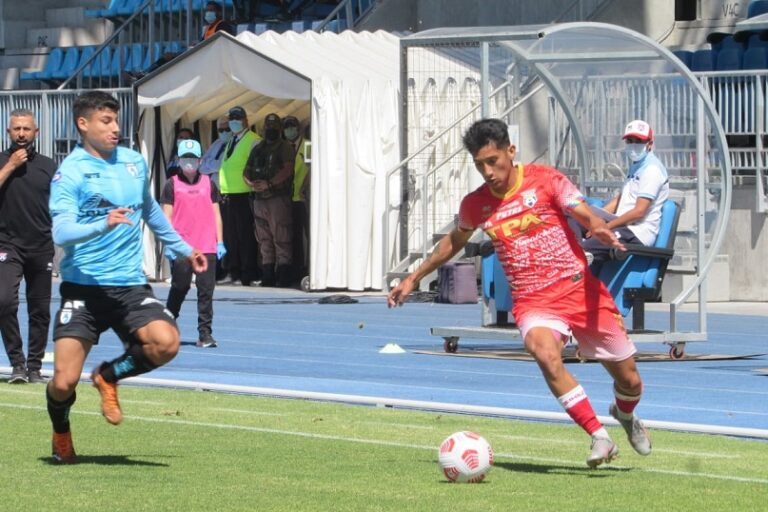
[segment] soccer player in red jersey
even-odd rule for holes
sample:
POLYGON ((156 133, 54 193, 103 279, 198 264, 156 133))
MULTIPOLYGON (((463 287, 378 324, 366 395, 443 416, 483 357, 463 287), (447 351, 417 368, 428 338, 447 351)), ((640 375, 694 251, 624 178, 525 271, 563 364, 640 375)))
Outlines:
POLYGON ((402 305, 421 279, 449 260, 466 245, 475 229, 480 227, 490 237, 510 285, 514 302, 512 311, 523 336, 526 350, 534 357, 551 391, 572 419, 593 438, 587 464, 593 468, 616 457, 619 449, 596 416, 584 390, 563 364, 561 354, 563 345, 571 334, 578 340, 580 353, 586 357, 599 360, 614 380, 615 403, 611 404, 609 412, 624 428, 634 449, 643 456, 651 452, 651 444, 647 432, 633 411, 641 398, 642 382, 633 357, 637 349, 627 336, 622 319, 608 290, 587 268, 587 260, 578 240, 568 225, 568 216, 572 217, 604 244, 622 250, 623 246, 600 218, 592 213, 578 189, 560 171, 541 165, 514 164, 516 149, 510 142, 506 123, 497 119, 484 119, 473 124, 464 135, 463 141, 485 183, 462 199, 457 227, 440 241, 431 256, 388 294, 388 307, 402 305))

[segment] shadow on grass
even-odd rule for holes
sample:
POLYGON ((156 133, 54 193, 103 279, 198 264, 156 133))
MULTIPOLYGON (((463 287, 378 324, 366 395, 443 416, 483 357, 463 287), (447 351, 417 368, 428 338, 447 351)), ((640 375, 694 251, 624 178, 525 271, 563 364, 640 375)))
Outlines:
MULTIPOLYGON (((159 467, 170 467, 169 464, 147 461, 133 459, 125 455, 78 455, 76 465, 91 464, 109 466, 136 466, 159 467)), ((51 462, 51 457, 40 457, 39 460, 50 465, 59 465, 51 462)))
MULTIPOLYGON (((585 467, 578 467, 557 465, 507 462, 494 462, 494 468, 503 469, 509 471, 524 473, 557 474, 582 475, 588 477, 598 477, 603 478, 609 476, 609 473, 605 471, 598 471, 585 467)), ((605 466, 605 469, 622 472, 631 471, 631 468, 625 468, 605 466)))

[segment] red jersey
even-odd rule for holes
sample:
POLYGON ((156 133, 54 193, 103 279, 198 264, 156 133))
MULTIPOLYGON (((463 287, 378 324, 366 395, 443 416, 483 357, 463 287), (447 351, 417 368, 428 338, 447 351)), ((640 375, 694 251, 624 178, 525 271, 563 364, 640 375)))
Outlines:
POLYGON ((459 212, 459 227, 466 230, 483 229, 493 242, 500 263, 509 282, 513 298, 518 299, 561 281, 586 272, 586 260, 574 233, 568 226, 566 213, 584 201, 584 196, 562 173, 550 167, 533 164, 516 166, 517 178, 515 188, 507 192, 504 197, 498 197, 486 183, 469 194, 462 201, 459 212))

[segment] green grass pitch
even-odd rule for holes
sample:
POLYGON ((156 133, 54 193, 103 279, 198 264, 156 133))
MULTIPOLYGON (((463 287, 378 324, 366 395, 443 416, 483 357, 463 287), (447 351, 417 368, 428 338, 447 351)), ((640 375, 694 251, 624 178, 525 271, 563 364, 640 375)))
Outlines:
POLYGON ((763 510, 768 496, 768 442, 659 431, 653 431, 654 452, 649 458, 635 455, 620 428, 609 429, 622 449, 618 460, 597 470, 588 470, 584 462, 590 439, 577 426, 237 395, 121 386, 120 395, 126 419, 118 428, 108 425, 98 413, 98 394, 83 382, 71 418, 79 465, 50 466, 50 427, 46 411, 43 385, 10 386, 0 382, 0 440, 2 444, 0 498, 3 510, 74 511, 402 511, 602 511, 744 511, 763 510), (489 440, 495 451, 495 465, 483 484, 448 484, 437 467, 437 447, 445 437, 457 430, 474 430, 489 440))

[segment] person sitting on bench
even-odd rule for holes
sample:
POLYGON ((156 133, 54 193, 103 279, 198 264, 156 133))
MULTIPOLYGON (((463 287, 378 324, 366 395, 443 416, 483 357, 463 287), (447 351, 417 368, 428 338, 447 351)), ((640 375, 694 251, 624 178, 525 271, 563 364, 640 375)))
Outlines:
MULTIPOLYGON (((648 123, 642 120, 633 120, 626 127, 622 138, 626 143, 626 154, 630 161, 627 178, 620 193, 601 208, 592 209, 607 222, 607 226, 622 243, 652 246, 656 239, 660 226, 662 206, 669 196, 669 182, 666 168, 653 152, 653 131, 648 123)), ((586 253, 593 275, 598 276, 603 265, 610 257, 610 249, 588 233, 582 241, 582 246, 586 253)))

